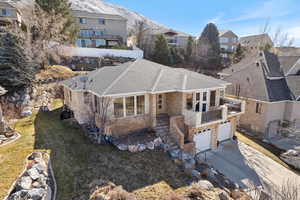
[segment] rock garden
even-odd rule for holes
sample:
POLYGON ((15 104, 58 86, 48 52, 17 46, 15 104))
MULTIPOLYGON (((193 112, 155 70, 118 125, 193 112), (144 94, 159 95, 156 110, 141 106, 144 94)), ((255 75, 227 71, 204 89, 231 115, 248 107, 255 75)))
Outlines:
POLYGON ((54 200, 56 195, 56 184, 50 161, 49 155, 46 153, 36 152, 27 157, 25 168, 23 172, 13 185, 10 190, 8 195, 4 200, 27 200, 25 199, 32 200, 54 200))

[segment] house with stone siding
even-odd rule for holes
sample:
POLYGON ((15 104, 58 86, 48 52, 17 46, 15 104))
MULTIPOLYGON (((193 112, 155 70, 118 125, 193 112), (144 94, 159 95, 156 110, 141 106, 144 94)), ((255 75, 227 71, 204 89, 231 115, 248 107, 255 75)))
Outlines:
POLYGON ((129 138, 131 133, 137 133, 144 130, 152 130, 165 141, 172 140, 176 146, 189 153, 197 153, 217 148, 218 143, 232 138, 236 130, 237 118, 244 113, 245 105, 243 101, 225 97, 226 88, 230 83, 181 68, 172 68, 143 59, 138 59, 135 61, 111 67, 105 67, 89 73, 85 75, 81 75, 68 80, 63 83, 64 93, 64 102, 74 113, 75 119, 81 124, 93 122, 107 135, 116 137, 127 135, 129 138), (107 120, 103 124, 103 113, 105 113, 107 120))

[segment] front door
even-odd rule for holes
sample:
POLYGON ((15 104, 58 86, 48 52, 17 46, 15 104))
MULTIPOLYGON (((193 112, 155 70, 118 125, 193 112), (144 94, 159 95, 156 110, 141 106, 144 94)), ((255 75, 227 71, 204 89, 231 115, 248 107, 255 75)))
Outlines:
POLYGON ((157 105, 156 103, 157 107, 157 114, 161 114, 166 112, 165 97, 166 99, 165 94, 158 94, 157 97, 157 105))

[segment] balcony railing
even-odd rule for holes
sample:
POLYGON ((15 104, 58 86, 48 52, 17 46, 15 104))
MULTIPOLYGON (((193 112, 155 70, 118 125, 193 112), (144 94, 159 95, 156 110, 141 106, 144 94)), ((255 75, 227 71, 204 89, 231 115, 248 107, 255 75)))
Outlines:
POLYGON ((204 126, 209 124, 228 120, 228 117, 231 117, 243 114, 245 111, 245 101, 237 100, 238 99, 225 98, 221 98, 220 101, 220 106, 218 109, 207 111, 209 112, 195 112, 191 110, 184 110, 183 112, 185 124, 189 125, 196 128, 204 126))
POLYGON ((228 110, 227 112, 228 116, 230 116, 239 114, 244 113, 245 109, 245 102, 243 101, 231 98, 221 98, 220 101, 220 105, 224 105, 227 106, 228 110))
POLYGON ((122 40, 122 37, 118 35, 102 34, 90 34, 82 33, 78 35, 80 36, 79 37, 83 39, 106 39, 110 40, 108 39, 118 40, 122 40))
POLYGON ((201 123, 203 124, 215 121, 222 120, 222 107, 221 109, 213 110, 206 112, 202 112, 202 114, 201 123))

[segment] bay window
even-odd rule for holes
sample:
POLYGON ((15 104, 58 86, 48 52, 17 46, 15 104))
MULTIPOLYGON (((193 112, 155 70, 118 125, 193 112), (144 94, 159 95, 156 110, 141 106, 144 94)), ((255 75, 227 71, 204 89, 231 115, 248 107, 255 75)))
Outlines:
POLYGON ((138 115, 146 113, 145 112, 145 96, 137 96, 137 102, 136 100, 137 104, 137 113, 138 115))
POLYGON ((127 117, 145 114, 145 96, 143 95, 141 96, 135 96, 123 97, 114 99, 114 115, 116 118, 127 117))

